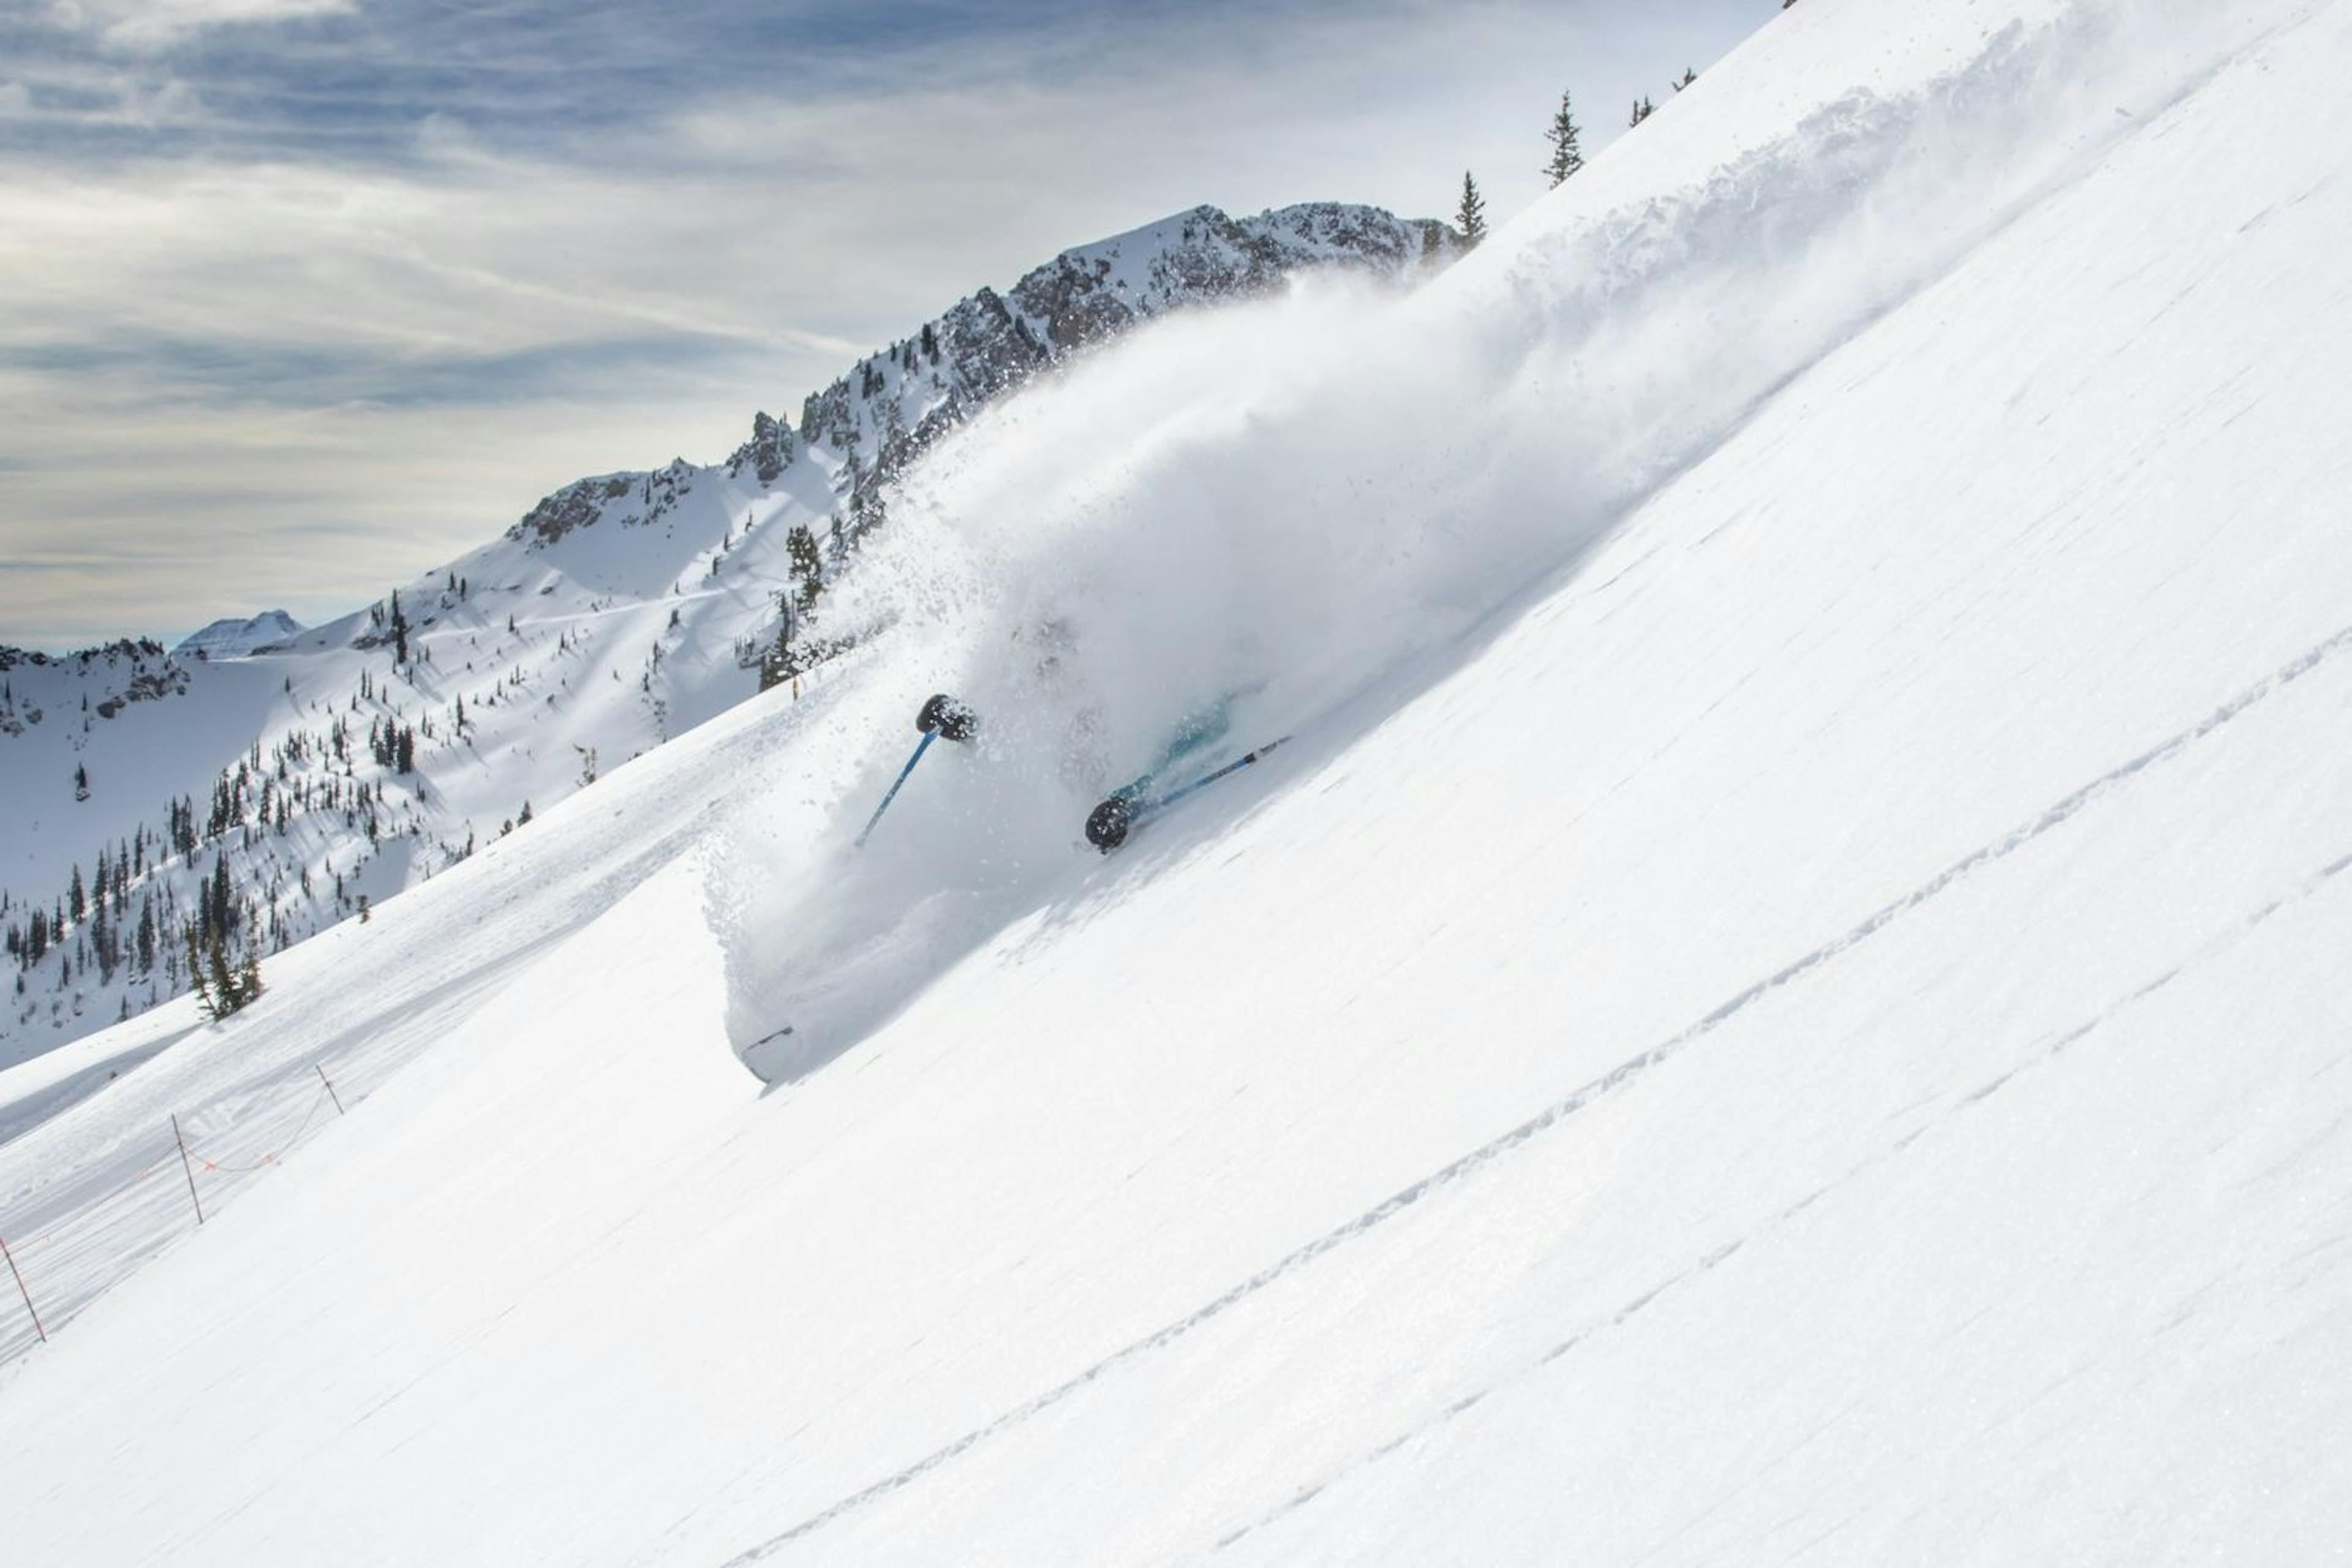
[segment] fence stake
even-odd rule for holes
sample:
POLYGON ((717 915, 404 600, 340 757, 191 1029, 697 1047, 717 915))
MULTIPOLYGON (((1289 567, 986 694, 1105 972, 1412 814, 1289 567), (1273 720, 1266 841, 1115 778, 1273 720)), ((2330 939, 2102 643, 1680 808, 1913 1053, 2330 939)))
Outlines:
POLYGON ((40 1342, 46 1344, 47 1336, 22 1276, 5 1245, 5 1238, 0 1238, 0 1257, 5 1257, 22 1295, 40 1342))
POLYGON ((175 1113, 172 1117, 175 1141, 180 1153, 199 1226, 203 1224, 205 1219, 185 1145, 175 1113))
POLYGON ((339 1116, 345 1114, 344 1108, 341 1105, 340 1098, 328 1077, 324 1074, 322 1067, 314 1061, 314 1068, 318 1073, 338 1111, 339 1116))

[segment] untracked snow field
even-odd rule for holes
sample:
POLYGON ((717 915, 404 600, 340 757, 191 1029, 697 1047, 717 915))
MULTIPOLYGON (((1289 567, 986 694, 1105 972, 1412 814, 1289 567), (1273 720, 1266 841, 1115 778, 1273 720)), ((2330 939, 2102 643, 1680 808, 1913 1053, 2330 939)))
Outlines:
POLYGON ((274 961, 270 994, 219 1029, 169 1008, 0 1078, 0 1219, 52 1312, 48 1344, 0 1310, 0 1507, 11 1564, 438 1564, 2330 1562, 2352 1533, 2352 527, 2350 4, 1895 5, 1806 0, 1360 345, 1317 298, 1259 319, 1323 353, 1217 416, 1180 371, 1224 328, 1173 322, 981 423, 929 504, 944 516, 1076 455, 1106 398, 1168 391, 1150 440, 1039 504, 1048 542, 1096 515, 1114 542, 1074 556, 985 532, 928 569, 913 515, 899 637, 664 745, 426 885, 274 961), (1241 713, 1299 742, 1098 858, 1075 845, 1087 774, 1206 696, 1244 688, 1241 713), (936 747, 864 857, 847 848, 940 686, 1086 731, 1077 764, 1003 746, 936 747), (273 1165, 205 1173, 222 1201, 193 1232, 152 1164, 176 1110, 224 1168, 254 1163, 316 1110, 318 1063, 354 1094, 273 1165), (1100 661, 1076 692, 992 668, 1016 632, 1059 622, 1100 661), (1463 349, 1384 404, 1357 372, 1450 320, 1463 349), (734 1052, 763 1018, 820 1036, 792 1079, 762 1089, 734 1052), (1269 574, 1244 595, 1320 595, 1281 627, 1216 608, 1249 558, 1269 574), (1412 403, 1458 437, 1360 422, 1412 403), (1215 465, 1295 475, 1248 501, 1215 465), (1170 495, 1192 473, 1222 518, 1197 523, 1170 495), (1164 615, 1194 612, 1194 635, 1150 660, 1164 615), (1323 487, 1356 496, 1341 539, 1323 487))

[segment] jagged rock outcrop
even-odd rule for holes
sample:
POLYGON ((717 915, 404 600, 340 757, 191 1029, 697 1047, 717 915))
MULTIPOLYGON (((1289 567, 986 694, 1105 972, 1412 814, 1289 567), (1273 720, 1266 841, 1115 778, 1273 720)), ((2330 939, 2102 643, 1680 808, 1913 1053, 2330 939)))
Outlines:
POLYGON ((1330 266, 1399 276, 1425 257, 1433 264, 1454 254, 1451 232, 1439 225, 1402 221, 1378 209, 1328 203, 1301 205, 1236 221, 1213 206, 1201 206, 1128 236, 1068 251, 1027 275, 1012 290, 1013 302, 1024 317, 1039 323, 1050 353, 1059 354, 1105 338, 1145 318, 1195 303, 1231 300, 1270 291, 1301 270, 1330 266))
POLYGON ((154 638, 122 639, 61 656, 0 646, 0 737, 15 737, 41 723, 49 711, 67 709, 110 721, 129 704, 184 695, 189 687, 186 670, 154 638), (20 670, 28 675, 47 675, 47 710, 33 685, 19 692, 16 677, 20 670))
POLYGON ((751 440, 736 449, 727 461, 729 478, 738 477, 744 468, 751 467, 761 486, 772 485, 794 459, 794 435, 789 424, 762 411, 754 414, 751 440))
POLYGON ((508 531, 505 537, 537 547, 552 544, 576 530, 593 525, 616 510, 615 523, 622 527, 644 526, 661 519, 693 488, 696 478, 704 470, 680 458, 660 469, 599 477, 580 480, 547 497, 508 531))
POLYGON ((1048 365, 1173 310, 1271 293, 1302 272, 1333 268, 1400 280, 1444 266, 1461 253, 1460 237, 1442 223, 1406 219, 1367 206, 1318 202, 1237 219, 1206 205, 1060 255, 1025 275, 1003 295, 983 287, 911 335, 866 358, 804 403, 800 429, 806 443, 846 459, 836 483, 856 513, 875 510, 872 492, 940 433, 1048 365))

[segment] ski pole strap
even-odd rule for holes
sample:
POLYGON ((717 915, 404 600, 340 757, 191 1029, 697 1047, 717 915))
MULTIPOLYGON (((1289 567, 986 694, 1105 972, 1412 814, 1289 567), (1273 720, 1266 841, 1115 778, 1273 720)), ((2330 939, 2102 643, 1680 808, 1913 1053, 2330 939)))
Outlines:
POLYGON ((926 731, 909 758, 856 840, 854 847, 861 848, 929 747, 937 737, 937 731, 926 731))

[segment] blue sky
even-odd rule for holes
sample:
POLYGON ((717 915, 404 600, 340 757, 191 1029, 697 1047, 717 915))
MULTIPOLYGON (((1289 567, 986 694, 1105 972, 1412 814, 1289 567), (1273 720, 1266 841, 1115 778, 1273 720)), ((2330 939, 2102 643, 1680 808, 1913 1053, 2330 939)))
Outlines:
POLYGON ((1541 192, 1542 133, 1561 87, 1573 87, 1595 148, 1624 124, 1624 102, 1719 56, 1778 10, 1772 0, 1261 3, 761 5, 719 0, 656 5, 419 0, 0 0, 0 641, 58 648, 281 605, 307 621, 339 612, 498 532, 543 493, 581 474, 724 456, 760 406, 787 414, 849 362, 982 283, 1003 284, 1058 250, 1205 201, 1241 213, 1311 198, 1371 202, 1410 216, 1447 216, 1466 166, 1503 219, 1541 192))

